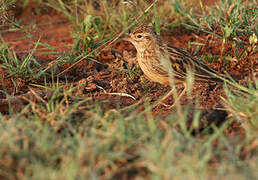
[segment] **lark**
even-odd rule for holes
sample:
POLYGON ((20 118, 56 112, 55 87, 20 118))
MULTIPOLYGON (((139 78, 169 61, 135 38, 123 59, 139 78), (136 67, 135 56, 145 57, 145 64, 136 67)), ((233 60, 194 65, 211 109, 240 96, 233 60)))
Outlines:
MULTIPOLYGON (((131 33, 124 40, 131 42, 135 47, 137 51, 137 60, 140 67, 146 76, 151 80, 158 83, 165 85, 171 85, 171 81, 173 85, 183 84, 184 88, 177 98, 178 101, 181 97, 181 96, 185 94, 186 88, 186 84, 185 82, 187 74, 190 70, 193 73, 195 81, 200 82, 224 82, 221 79, 221 74, 214 70, 210 68, 199 59, 192 56, 187 52, 179 48, 170 45, 164 42, 159 35, 156 34, 152 27, 144 25, 137 28, 131 33)), ((163 104, 162 102, 172 95, 174 88, 163 98, 159 104, 163 104)), ((174 104, 169 107, 173 107, 174 104)))

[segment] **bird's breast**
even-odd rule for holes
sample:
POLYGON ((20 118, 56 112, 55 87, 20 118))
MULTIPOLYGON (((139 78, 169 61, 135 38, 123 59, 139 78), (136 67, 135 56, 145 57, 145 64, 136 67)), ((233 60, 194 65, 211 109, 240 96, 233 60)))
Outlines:
POLYGON ((162 84, 167 85, 169 84, 169 80, 167 72, 162 66, 157 58, 153 53, 144 51, 146 52, 142 53, 138 53, 137 55, 137 59, 140 67, 146 76, 153 81, 162 84))

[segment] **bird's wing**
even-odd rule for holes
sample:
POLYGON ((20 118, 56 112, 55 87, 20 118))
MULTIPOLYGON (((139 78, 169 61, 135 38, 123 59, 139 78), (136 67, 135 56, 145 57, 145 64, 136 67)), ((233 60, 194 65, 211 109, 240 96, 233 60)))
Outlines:
POLYGON ((170 56, 170 60, 175 74, 178 74, 181 78, 183 77, 185 78, 188 70, 194 71, 193 72, 196 81, 210 81, 221 82, 222 80, 212 75, 213 74, 219 75, 219 73, 214 70, 210 68, 202 62, 202 60, 192 57, 190 54, 176 47, 175 47, 168 45, 167 48, 167 50, 170 56))

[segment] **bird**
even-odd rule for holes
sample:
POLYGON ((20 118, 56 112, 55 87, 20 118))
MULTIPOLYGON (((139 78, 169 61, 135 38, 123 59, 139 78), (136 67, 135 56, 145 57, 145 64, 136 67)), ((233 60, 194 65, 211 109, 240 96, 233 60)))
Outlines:
MULTIPOLYGON (((178 95, 177 100, 178 100, 185 94, 186 90, 186 84, 185 82, 187 75, 190 71, 193 73, 195 82, 223 82, 224 76, 219 73, 206 65, 201 59, 194 57, 189 53, 177 47, 175 47, 167 43, 155 32, 153 26, 143 25, 138 27, 127 36, 122 39, 128 41, 132 43, 136 49, 137 53, 136 57, 139 65, 144 74, 151 80, 155 82, 159 83, 163 85, 171 85, 171 81, 173 85, 183 84, 184 87, 181 93, 178 95)), ((162 104, 165 105, 163 102, 170 96, 173 94, 174 88, 156 105, 162 104)), ((169 107, 171 108, 175 105, 173 104, 169 107)))

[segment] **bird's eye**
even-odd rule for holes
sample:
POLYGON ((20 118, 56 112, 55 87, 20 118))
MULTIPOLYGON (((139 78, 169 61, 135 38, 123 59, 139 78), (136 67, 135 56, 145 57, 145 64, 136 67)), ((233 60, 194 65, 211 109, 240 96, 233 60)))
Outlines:
POLYGON ((142 35, 137 35, 137 38, 142 38, 142 35))

